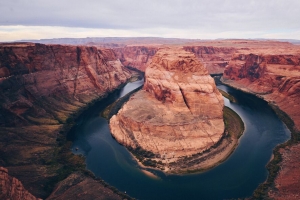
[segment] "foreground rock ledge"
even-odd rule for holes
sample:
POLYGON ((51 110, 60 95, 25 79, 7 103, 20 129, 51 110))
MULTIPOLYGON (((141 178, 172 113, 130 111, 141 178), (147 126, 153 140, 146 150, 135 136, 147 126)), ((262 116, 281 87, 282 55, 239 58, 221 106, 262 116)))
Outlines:
POLYGON ((151 63, 146 70, 145 77, 145 83, 143 89, 134 95, 130 99, 117 114, 112 117, 110 121, 110 127, 112 134, 118 142, 127 147, 140 156, 149 157, 148 163, 151 166, 162 167, 165 171, 169 171, 167 164, 172 162, 176 162, 178 159, 200 153, 208 149, 219 141, 222 136, 224 131, 223 112, 224 103, 222 96, 217 89, 214 81, 209 75, 207 70, 197 59, 194 55, 179 48, 169 48, 159 50, 153 58, 151 63))

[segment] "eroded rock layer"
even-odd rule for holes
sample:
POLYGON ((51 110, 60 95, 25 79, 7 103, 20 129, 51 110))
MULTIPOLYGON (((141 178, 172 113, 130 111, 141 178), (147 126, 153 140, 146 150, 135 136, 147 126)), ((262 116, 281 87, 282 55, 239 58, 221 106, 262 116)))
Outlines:
POLYGON ((203 63, 208 70, 210 74, 218 74, 223 73, 225 68, 230 60, 232 54, 236 52, 238 50, 232 47, 223 47, 203 46, 185 46, 184 49, 191 52, 195 54, 198 59, 203 63))
POLYGON ((117 56, 120 60, 124 66, 128 66, 139 70, 144 72, 146 68, 151 62, 153 57, 159 48, 156 46, 124 46, 126 47, 118 48, 114 48, 114 52, 115 51, 117 56))
MULTIPOLYGON (((183 48, 187 51, 194 53, 200 61, 207 69, 210 74, 216 74, 223 73, 225 67, 228 63, 233 53, 237 51, 237 49, 230 47, 223 47, 205 46, 201 46, 184 46, 183 48)), ((146 67, 152 62, 152 58, 159 49, 164 47, 161 45, 140 45, 136 46, 132 45, 132 46, 129 45, 124 47, 119 47, 113 48, 117 56, 120 60, 124 66, 129 66, 137 69, 141 71, 145 71, 146 67)))
POLYGON ((147 68, 145 74, 145 83, 143 89, 135 94, 123 107, 118 114, 112 117, 110 121, 110 128, 113 135, 117 141, 126 146, 133 149, 138 148, 154 153, 158 159, 163 162, 174 162, 180 157, 192 155, 208 149, 217 142, 221 138, 224 131, 223 114, 223 100, 222 96, 217 89, 213 79, 209 75, 207 70, 198 60, 194 54, 187 52, 180 48, 166 48, 158 51, 152 59, 152 63, 147 68))
POLYGON ((8 170, 2 167, 0 167, 0 199, 19 200, 37 200, 39 199, 35 197, 26 190, 23 186, 21 182, 17 179, 8 175, 8 170))
POLYGON ((249 92, 258 95, 267 101, 272 103, 277 106, 291 117, 295 124, 295 129, 300 130, 300 111, 299 113, 300 105, 300 55, 275 55, 253 54, 235 54, 224 72, 223 81, 233 86, 249 92))
POLYGON ((280 152, 282 156, 282 161, 279 165, 281 170, 279 171, 278 175, 275 180, 275 188, 269 191, 269 195, 272 199, 279 200, 283 200, 287 199, 292 200, 298 200, 300 197, 299 191, 300 181, 300 145, 299 143, 297 144, 292 146, 288 148, 280 149, 280 152))
POLYGON ((94 47, 84 47, 53 45, 27 44, 10 45, 0 45, 0 84, 1 88, 0 97, 1 106, 0 111, 0 125, 13 126, 27 125, 33 123, 39 123, 43 118, 46 124, 53 124, 65 121, 68 116, 76 107, 86 104, 102 95, 116 88, 127 80, 129 73, 125 71, 122 65, 112 50, 99 50, 94 47))
POLYGON ((70 169, 71 161, 79 162, 79 158, 73 158, 68 147, 64 150, 65 131, 68 126, 68 121, 74 114, 87 105, 119 87, 126 82, 130 75, 117 58, 112 50, 100 49, 94 47, 51 45, 25 43, 13 44, 0 44, 0 51, 0 166, 7 168, 12 176, 20 180, 28 191, 37 197, 46 198, 50 193, 52 188, 60 178, 66 175, 62 169, 66 163, 70 169))

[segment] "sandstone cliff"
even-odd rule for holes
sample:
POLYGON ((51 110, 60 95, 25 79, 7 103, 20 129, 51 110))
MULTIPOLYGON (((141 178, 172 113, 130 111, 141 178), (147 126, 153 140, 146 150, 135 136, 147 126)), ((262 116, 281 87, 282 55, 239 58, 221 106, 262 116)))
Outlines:
POLYGON ((300 130, 300 114, 299 110, 300 106, 300 55, 275 55, 253 54, 235 54, 229 64, 225 69, 223 78, 224 82, 257 95, 258 95, 267 101, 276 105, 291 117, 295 124, 295 129, 300 130))
POLYGON ((0 155, 0 166, 6 167, 11 175, 19 179, 27 190, 35 196, 43 198, 48 196, 56 183, 68 169, 64 167, 66 163, 69 167, 74 161, 74 166, 79 166, 78 159, 73 158, 68 148, 64 151, 65 130, 68 121, 74 114, 93 101, 102 97, 126 82, 130 75, 117 58, 112 50, 98 49, 94 47, 50 45, 23 43, 17 44, 0 44, 0 155))
POLYGON ((292 132, 292 137, 290 141, 284 145, 284 148, 279 148, 280 162, 275 164, 278 165, 271 169, 276 169, 280 170, 276 174, 274 186, 268 186, 267 191, 266 191, 271 198, 278 199, 299 199, 299 192, 298 188, 300 187, 299 167, 299 154, 300 150, 299 146, 300 136, 299 138, 300 130, 300 53, 282 54, 277 54, 235 54, 224 71, 223 82, 232 86, 254 94, 264 99, 270 103, 288 125, 292 132), (278 108, 284 112, 278 111, 278 108))
POLYGON ((35 197, 26 190, 23 186, 21 182, 17 179, 8 175, 8 170, 2 167, 0 167, 0 199, 19 200, 37 200, 39 199, 35 197))
POLYGON ((166 48, 158 51, 152 59, 152 63, 147 68, 145 74, 145 81, 144 88, 133 96, 123 107, 118 114, 112 117, 110 121, 110 128, 113 135, 117 141, 129 148, 136 149, 140 149, 151 152, 155 155, 155 161, 165 163, 174 162, 181 157, 185 157, 202 152, 218 142, 222 136, 224 130, 223 115, 223 100, 222 96, 217 89, 213 79, 209 75, 206 69, 193 54, 178 48, 166 48))
POLYGON ((151 63, 152 59, 152 58, 159 48, 158 46, 124 46, 126 47, 118 48, 114 48, 114 52, 115 51, 117 56, 120 60, 124 66, 127 66, 135 68, 141 71, 145 71, 146 67, 147 66, 151 63))
MULTIPOLYGON (((210 74, 216 74, 223 73, 225 67, 228 63, 233 53, 236 52, 236 49, 232 47, 223 47, 205 46, 192 45, 182 47, 187 51, 194 53, 198 59, 202 62, 207 69, 210 74)), ((120 60, 124 66, 129 66, 145 72, 146 67, 152 62, 152 58, 159 49, 164 47, 162 45, 132 46, 128 45, 128 46, 118 48, 114 48, 115 53, 116 51, 117 56, 120 60)))
POLYGON ((125 71, 122 65, 116 58, 112 50, 98 50, 94 47, 84 47, 51 45, 51 46, 35 44, 20 44, 18 45, 4 45, 0 46, 0 84, 1 88, 0 99, 1 103, 0 118, 0 126, 15 126, 26 125, 34 123, 53 124, 64 122, 73 111, 112 90, 116 88, 127 80, 129 73, 125 71))
POLYGON ((195 54, 198 59, 204 64, 210 74, 218 74, 223 73, 224 70, 230 60, 232 55, 238 50, 232 47, 223 47, 203 46, 184 46, 184 49, 191 52, 195 54))

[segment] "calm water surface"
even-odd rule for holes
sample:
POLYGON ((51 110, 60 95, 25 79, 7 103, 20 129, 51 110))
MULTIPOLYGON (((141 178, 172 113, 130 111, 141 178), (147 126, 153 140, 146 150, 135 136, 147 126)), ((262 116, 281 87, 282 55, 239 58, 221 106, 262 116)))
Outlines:
POLYGON ((271 157, 273 148, 277 145, 284 142, 290 138, 290 132, 271 109, 267 103, 256 97, 233 89, 221 84, 218 87, 234 96, 239 101, 236 103, 232 103, 225 99, 225 105, 231 108, 240 115, 244 122, 246 130, 240 140, 238 147, 230 157, 222 164, 206 172, 189 175, 166 175, 159 171, 153 171, 159 178, 157 179, 146 176, 139 168, 136 163, 126 149, 115 141, 111 136, 107 121, 99 115, 101 110, 118 98, 124 95, 143 84, 143 80, 128 84, 121 90, 114 93, 88 110, 78 119, 77 124, 69 133, 69 137, 73 142, 73 153, 82 154, 86 157, 87 169, 91 170, 95 175, 101 178, 111 185, 137 199, 221 199, 240 198, 250 196, 258 185, 266 180, 268 173, 265 167, 271 157))

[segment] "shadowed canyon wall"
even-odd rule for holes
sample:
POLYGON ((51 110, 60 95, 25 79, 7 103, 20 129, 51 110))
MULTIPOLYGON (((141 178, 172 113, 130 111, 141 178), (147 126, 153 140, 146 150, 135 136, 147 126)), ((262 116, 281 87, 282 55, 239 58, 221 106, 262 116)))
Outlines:
POLYGON ((130 76, 130 72, 124 68, 112 50, 100 49, 94 47, 51 45, 46 45, 26 43, 0 44, 0 51, 0 140, 0 165, 8 169, 10 175, 19 179, 30 193, 38 197, 44 198, 48 196, 53 188, 55 182, 61 179, 60 175, 68 168, 68 162, 74 162, 74 166, 80 165, 80 161, 73 158, 68 147, 62 147, 68 125, 77 112, 91 103, 124 84, 130 76))

